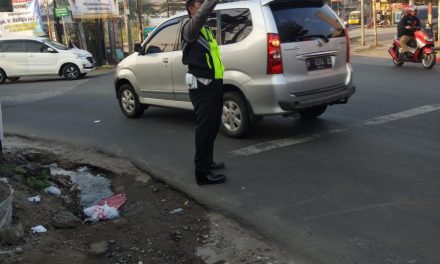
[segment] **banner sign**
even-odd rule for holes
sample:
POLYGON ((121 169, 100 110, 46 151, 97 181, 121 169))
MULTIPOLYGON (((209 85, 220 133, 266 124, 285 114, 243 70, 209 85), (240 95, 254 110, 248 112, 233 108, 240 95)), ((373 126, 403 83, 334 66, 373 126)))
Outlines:
POLYGON ((111 18, 119 16, 119 11, 118 0, 69 0, 70 9, 72 13, 73 19, 82 19, 111 18))
POLYGON ((0 12, 11 12, 13 11, 12 0, 4 0, 0 1, 0 12))
POLYGON ((15 35, 24 36, 40 36, 45 34, 43 30, 42 23, 40 15, 39 6, 38 0, 13 0, 13 12, 0 12, 0 37, 11 36, 15 35))

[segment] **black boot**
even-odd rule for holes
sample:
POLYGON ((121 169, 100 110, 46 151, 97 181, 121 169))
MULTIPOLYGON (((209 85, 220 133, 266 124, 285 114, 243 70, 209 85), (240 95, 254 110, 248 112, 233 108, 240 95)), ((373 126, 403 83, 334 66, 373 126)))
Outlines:
POLYGON ((214 174, 210 172, 211 173, 197 173, 196 171, 196 181, 198 185, 218 184, 222 183, 226 181, 226 176, 221 174, 214 174))

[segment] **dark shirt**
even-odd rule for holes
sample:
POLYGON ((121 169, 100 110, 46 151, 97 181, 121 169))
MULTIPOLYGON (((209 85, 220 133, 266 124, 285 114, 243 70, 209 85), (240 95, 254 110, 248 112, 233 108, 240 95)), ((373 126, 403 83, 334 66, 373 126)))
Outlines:
POLYGON ((413 36, 413 34, 416 28, 420 28, 420 21, 416 16, 412 16, 406 15, 399 21, 398 28, 398 37, 400 37, 404 35, 409 36, 413 36), (411 29, 406 29, 405 27, 407 26, 411 26, 411 29))

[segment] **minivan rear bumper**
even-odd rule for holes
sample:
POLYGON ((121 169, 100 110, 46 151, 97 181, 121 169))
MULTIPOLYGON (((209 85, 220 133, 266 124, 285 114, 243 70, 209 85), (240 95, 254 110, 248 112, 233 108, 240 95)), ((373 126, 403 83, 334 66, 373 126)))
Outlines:
POLYGON ((292 98, 288 100, 283 100, 278 102, 281 109, 285 111, 293 111, 297 110, 311 107, 324 104, 342 104, 347 102, 350 96, 354 94, 356 87, 352 84, 348 84, 350 85, 345 85, 330 87, 323 89, 319 89, 310 91, 297 93, 293 94, 293 93, 290 94, 292 98))

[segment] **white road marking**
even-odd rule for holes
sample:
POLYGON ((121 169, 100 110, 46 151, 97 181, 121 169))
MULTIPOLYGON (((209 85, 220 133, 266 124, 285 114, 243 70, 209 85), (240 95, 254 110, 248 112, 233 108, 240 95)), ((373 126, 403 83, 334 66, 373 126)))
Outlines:
MULTIPOLYGON (((341 133, 346 131, 349 129, 333 129, 324 133, 319 133, 301 137, 294 137, 268 141, 256 144, 229 152, 233 155, 244 156, 248 156, 271 150, 302 143, 308 142, 314 139, 318 139, 324 136, 337 133, 341 133)), ((377 117, 367 120, 360 125, 368 126, 379 125, 395 121, 402 119, 413 117, 419 115, 428 113, 434 111, 440 110, 440 104, 435 104, 431 105, 427 105, 393 114, 377 117)))
POLYGON ((440 104, 436 104, 434 105, 427 105, 412 109, 397 113, 383 116, 370 119, 365 122, 364 121, 364 125, 380 125, 389 122, 395 121, 401 119, 408 118, 419 115, 427 113, 438 110, 440 109, 440 104))

